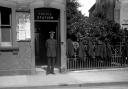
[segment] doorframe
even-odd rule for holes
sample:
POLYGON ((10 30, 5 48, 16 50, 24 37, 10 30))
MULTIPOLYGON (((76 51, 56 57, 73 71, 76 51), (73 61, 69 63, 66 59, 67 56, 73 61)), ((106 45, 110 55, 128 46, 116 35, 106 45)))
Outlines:
MULTIPOLYGON (((57 42, 57 47, 58 45, 57 50, 58 51, 57 54, 58 52, 57 58, 58 56, 57 61, 57 68, 60 69, 61 67, 61 23, 60 25, 61 21, 60 23, 61 17, 61 10, 56 8, 52 8, 55 9, 59 10, 59 19, 57 20, 45 20, 39 21, 41 20, 36 20, 34 19, 35 11, 36 8, 33 8, 33 19, 34 27, 33 25, 34 29, 34 47, 35 47, 35 37, 36 37, 35 34, 35 22, 57 22, 58 27, 57 25, 58 31, 56 28, 57 36, 59 37, 56 38, 57 42)), ((39 7, 37 8, 42 8, 42 9, 47 7, 39 7)), ((37 67, 36 64, 36 62, 35 63, 35 69, 37 67)), ((34 57, 35 61, 36 60, 36 56, 35 56, 34 57)), ((34 49, 34 55, 35 55, 35 49, 35 48, 34 49)), ((49 6, 49 8, 50 8, 50 7, 49 6)))

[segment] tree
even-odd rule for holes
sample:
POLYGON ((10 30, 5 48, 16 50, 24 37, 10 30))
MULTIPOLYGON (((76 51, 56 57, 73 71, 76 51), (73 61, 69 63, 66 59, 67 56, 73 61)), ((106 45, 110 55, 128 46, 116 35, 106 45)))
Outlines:
POLYGON ((108 39, 111 44, 121 42, 122 40, 122 36, 124 35, 121 29, 120 28, 120 24, 115 22, 114 20, 106 19, 108 18, 104 17, 103 16, 100 12, 99 16, 98 14, 94 15, 95 16, 90 19, 93 19, 91 23, 95 23, 93 24, 94 28, 97 28, 98 26, 98 29, 93 29, 96 30, 95 32, 94 30, 95 35, 94 36, 98 33, 95 33, 96 31, 98 31, 99 37, 106 38, 108 39))
POLYGON ((83 29, 83 21, 85 18, 84 14, 83 16, 82 14, 78 9, 79 6, 80 8, 80 4, 75 0, 67 0, 67 28, 69 33, 72 34, 76 34, 77 31, 81 29, 83 29))
POLYGON ((107 19, 102 13, 94 13, 93 17, 87 17, 83 15, 82 14, 77 8, 80 7, 79 3, 75 0, 67 0, 67 29, 69 34, 81 35, 82 38, 83 36, 83 40, 87 38, 94 38, 96 37, 103 41, 105 40, 103 39, 108 39, 110 43, 114 43, 122 40, 122 36, 124 35, 122 31, 121 29, 120 31, 120 25, 112 20, 107 19))
POLYGON ((105 17, 103 17, 105 16, 101 14, 103 13, 98 13, 94 14, 94 16, 86 19, 87 20, 83 20, 84 25, 83 23, 84 28, 80 30, 79 30, 82 35, 86 38, 87 37, 94 38, 98 38, 103 41, 105 41, 105 39, 109 40, 109 41, 111 44, 116 43, 122 41, 122 36, 124 35, 121 29, 120 28, 120 24, 119 24, 112 20, 110 20, 105 17))

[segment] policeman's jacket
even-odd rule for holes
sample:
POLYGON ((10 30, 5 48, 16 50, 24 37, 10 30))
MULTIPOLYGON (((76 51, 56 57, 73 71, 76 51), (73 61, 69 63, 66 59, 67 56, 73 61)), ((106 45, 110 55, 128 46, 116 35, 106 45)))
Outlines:
POLYGON ((56 57, 57 44, 57 41, 54 39, 48 39, 46 42, 47 53, 47 57, 56 57))

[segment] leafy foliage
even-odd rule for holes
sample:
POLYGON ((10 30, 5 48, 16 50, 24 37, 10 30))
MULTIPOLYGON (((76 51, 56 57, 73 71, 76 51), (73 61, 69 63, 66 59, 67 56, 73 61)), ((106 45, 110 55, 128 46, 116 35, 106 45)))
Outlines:
POLYGON ((81 29, 80 25, 82 22, 81 21, 84 17, 80 11, 79 12, 77 8, 80 7, 79 3, 75 0, 70 1, 72 0, 67 0, 67 27, 68 31, 69 31, 73 34, 74 32, 75 34, 78 29, 81 29))
POLYGON ((122 37, 124 36, 124 32, 120 29, 120 25, 112 20, 107 19, 102 13, 95 13, 93 17, 87 17, 83 15, 82 14, 77 8, 80 7, 79 3, 75 0, 69 1, 71 0, 68 0, 67 3, 67 22, 68 28, 67 28, 69 33, 71 34, 75 34, 78 37, 82 37, 84 41, 84 38, 98 38, 103 41, 105 41, 106 38, 111 44, 122 41, 123 40, 122 37))

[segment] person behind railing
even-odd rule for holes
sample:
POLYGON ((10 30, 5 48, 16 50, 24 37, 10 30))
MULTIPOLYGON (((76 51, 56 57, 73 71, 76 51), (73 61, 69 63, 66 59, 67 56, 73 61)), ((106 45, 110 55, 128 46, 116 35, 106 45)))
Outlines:
POLYGON ((105 44, 98 38, 96 38, 95 51, 95 58, 96 62, 104 63, 102 62, 104 62, 105 54, 105 44))
POLYGON ((71 38, 68 38, 67 41, 67 48, 66 46, 67 50, 66 48, 66 54, 68 58, 72 58, 74 55, 74 51, 73 42, 71 38))
POLYGON ((124 45, 121 50, 122 54, 121 57, 122 55, 121 64, 121 65, 126 64, 128 63, 128 43, 126 42, 125 41, 124 45))
POLYGON ((91 65, 95 64, 94 63, 95 56, 94 51, 94 45, 91 39, 88 40, 87 51, 88 49, 87 56, 88 60, 91 65))
POLYGON ((77 58, 78 57, 79 49, 79 43, 76 41, 73 42, 74 51, 75 55, 74 53, 74 58, 77 58))
POLYGON ((112 56, 112 49, 108 39, 106 37, 105 39, 105 43, 106 47, 105 54, 105 64, 109 66, 110 66, 112 61, 111 62, 112 56))
POLYGON ((85 45, 84 42, 86 40, 80 40, 79 43, 79 54, 78 54, 80 59, 81 59, 83 62, 86 56, 86 46, 85 48, 86 43, 85 45))

